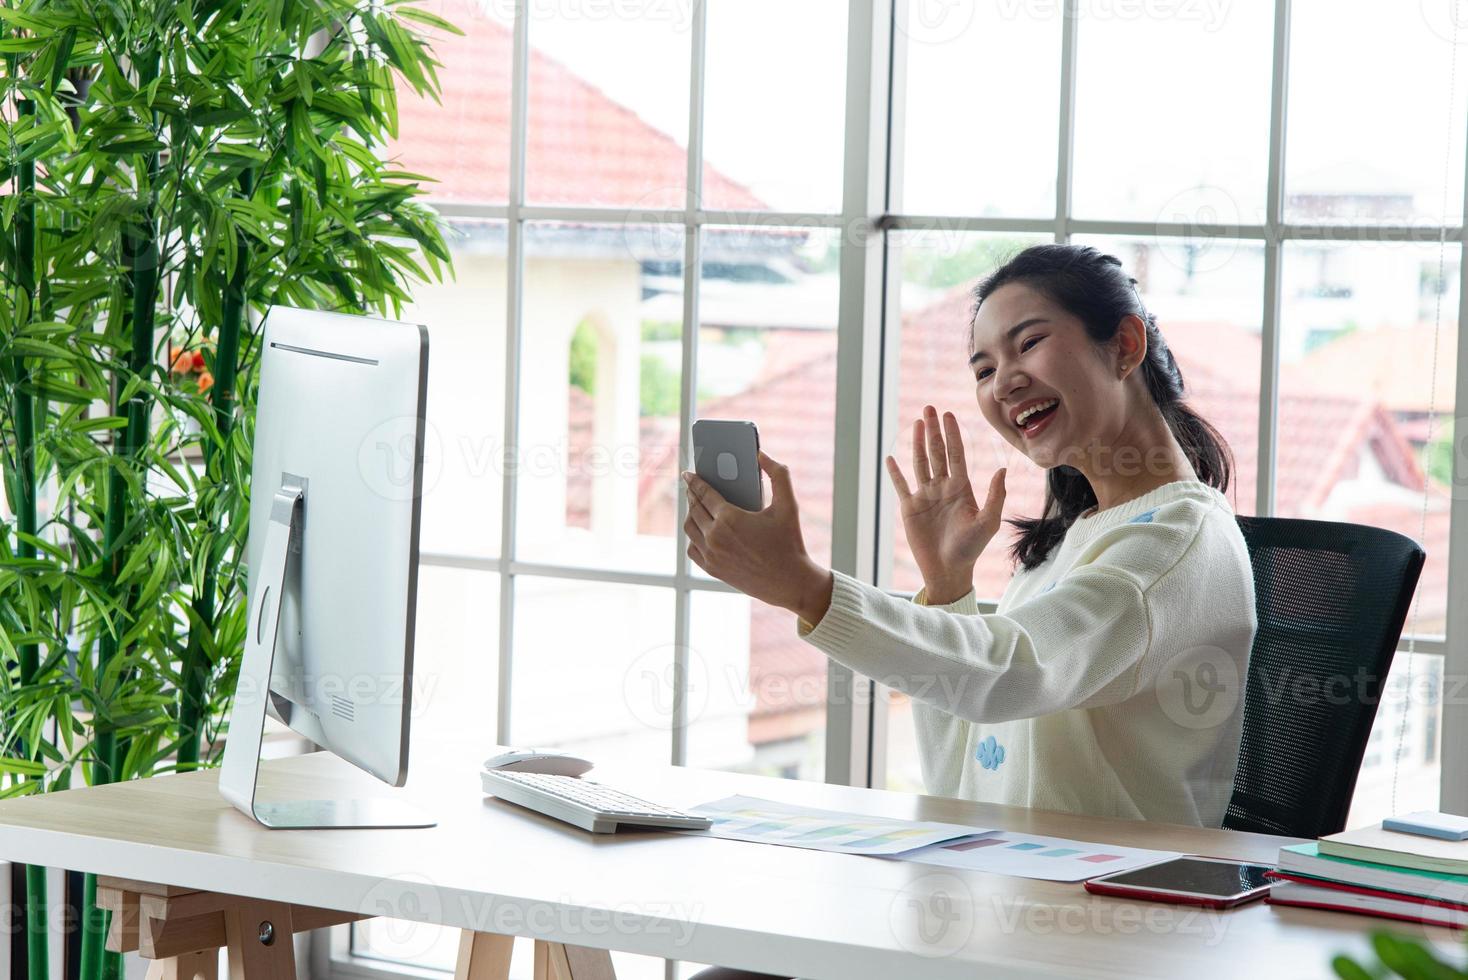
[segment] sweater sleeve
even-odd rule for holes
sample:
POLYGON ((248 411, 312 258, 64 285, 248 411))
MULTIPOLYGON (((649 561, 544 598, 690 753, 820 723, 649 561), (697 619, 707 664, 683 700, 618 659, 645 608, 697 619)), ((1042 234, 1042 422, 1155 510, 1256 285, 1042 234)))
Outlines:
POLYGON ((831 605, 817 625, 799 619, 796 633, 841 664, 928 704, 972 722, 991 723, 1122 702, 1136 693, 1141 664, 1152 642, 1146 587, 1178 561, 1178 552, 1153 535, 1164 530, 1152 524, 1111 531, 1089 561, 1068 571, 1051 590, 1000 613, 978 615, 972 593, 945 607, 930 607, 898 598, 836 570, 831 605), (1159 567, 1160 552, 1174 555, 1159 567), (954 614, 966 606, 969 614, 954 614))

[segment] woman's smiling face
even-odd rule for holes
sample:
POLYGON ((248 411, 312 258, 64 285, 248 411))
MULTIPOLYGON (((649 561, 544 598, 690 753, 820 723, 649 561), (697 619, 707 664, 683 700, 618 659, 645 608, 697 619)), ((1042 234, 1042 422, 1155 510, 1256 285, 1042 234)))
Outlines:
POLYGON ((1043 469, 1074 462, 1076 453, 1120 430, 1125 413, 1125 391, 1117 373, 1118 358, 1097 348, 1080 319, 1038 291, 1019 281, 1002 286, 981 303, 973 327, 973 356, 969 366, 975 377, 977 401, 985 418, 1003 437, 1043 469), (1015 415, 1030 405, 1058 400, 1057 407, 1024 420, 1024 430, 1014 422, 1015 415))

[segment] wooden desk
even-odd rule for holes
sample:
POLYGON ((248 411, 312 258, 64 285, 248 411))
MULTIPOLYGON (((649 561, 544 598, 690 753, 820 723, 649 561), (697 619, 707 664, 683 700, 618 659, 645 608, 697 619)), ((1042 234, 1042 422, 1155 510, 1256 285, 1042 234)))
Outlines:
MULTIPOLYGON (((0 858, 96 873, 152 886, 112 883, 145 907, 189 890, 252 900, 303 927, 365 915, 389 915, 469 930, 461 947, 461 977, 503 976, 511 935, 536 937, 541 976, 611 976, 607 949, 831 980, 1003 977, 1329 977, 1332 953, 1368 956, 1367 934, 1386 920, 1254 903, 1224 912, 1090 896, 1080 886, 848 855, 657 832, 594 835, 482 794, 477 763, 496 748, 482 747, 457 759, 415 760, 408 788, 394 792, 325 753, 268 762, 261 771, 262 796, 403 794, 436 813, 441 824, 429 830, 273 831, 256 826, 218 797, 215 772, 199 772, 0 802, 0 858)), ((929 797, 683 768, 606 765, 591 775, 629 792, 684 808, 736 792, 814 806, 1272 863, 1286 838, 1058 814, 929 797)), ((263 907, 233 905, 228 928, 250 940, 263 907)), ((1459 944, 1452 930, 1393 922, 1403 933, 1459 944)), ((253 977, 289 975, 277 959, 253 964, 253 977)))

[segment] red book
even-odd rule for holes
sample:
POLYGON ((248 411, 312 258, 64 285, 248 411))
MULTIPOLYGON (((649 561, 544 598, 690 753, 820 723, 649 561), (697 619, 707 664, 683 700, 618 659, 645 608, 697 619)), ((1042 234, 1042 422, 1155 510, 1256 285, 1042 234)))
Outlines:
POLYGON ((1468 928, 1468 904, 1448 902, 1426 897, 1367 888, 1341 882, 1273 870, 1266 872, 1266 877, 1274 880, 1265 902, 1271 904, 1353 912, 1380 917, 1459 929, 1468 928))

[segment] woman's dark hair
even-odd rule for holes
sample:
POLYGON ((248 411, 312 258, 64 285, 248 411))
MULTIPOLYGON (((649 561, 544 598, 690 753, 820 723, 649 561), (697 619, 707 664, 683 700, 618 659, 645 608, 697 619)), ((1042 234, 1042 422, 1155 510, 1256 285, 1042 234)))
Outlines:
MULTIPOLYGON (((1155 317, 1144 309, 1133 280, 1124 273, 1120 260, 1089 246, 1046 244, 1027 247, 983 280, 974 290, 975 303, 967 340, 970 357, 974 351, 972 326, 980 305, 999 288, 1010 283, 1024 283, 1080 319, 1093 342, 1099 347, 1115 339, 1121 320, 1128 315, 1139 316, 1146 325, 1147 353, 1141 368, 1147 388, 1200 480, 1226 492, 1234 464, 1227 442, 1215 428, 1184 403, 1185 385, 1176 361, 1157 327, 1155 317)), ((1099 501, 1082 471, 1067 464, 1048 469, 1046 498, 1041 518, 1017 518, 1006 521, 1022 532, 1010 551, 1014 561, 1029 570, 1041 565, 1080 515, 1099 501)))

